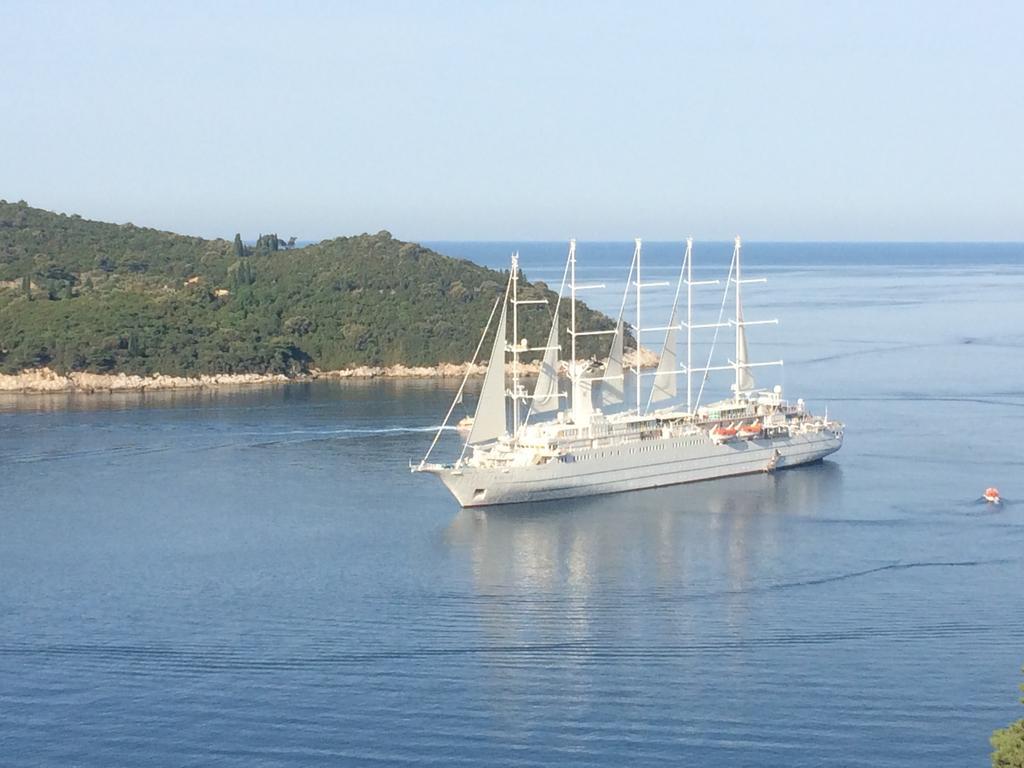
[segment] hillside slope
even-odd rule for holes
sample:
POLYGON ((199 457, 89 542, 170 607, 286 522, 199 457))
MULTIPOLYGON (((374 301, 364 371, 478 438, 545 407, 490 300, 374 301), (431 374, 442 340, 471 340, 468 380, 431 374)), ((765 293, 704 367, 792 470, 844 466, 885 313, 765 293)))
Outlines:
MULTIPOLYGON (((508 274, 436 253, 416 244, 396 240, 387 232, 328 240, 302 248, 282 249, 275 235, 262 238, 258 247, 88 220, 0 200, 0 371, 11 372, 47 365, 58 370, 168 374, 301 372, 310 368, 336 369, 362 365, 428 365, 469 360, 496 299, 504 289, 508 274)), ((523 309, 520 334, 539 347, 545 339, 556 297, 543 283, 520 282, 522 297, 549 299, 549 308, 523 309)), ((611 320, 579 303, 576 310, 581 329, 611 328, 611 320)), ((581 350, 582 355, 602 354, 607 338, 591 337, 581 350)), ((568 301, 561 308, 567 319, 568 301)))

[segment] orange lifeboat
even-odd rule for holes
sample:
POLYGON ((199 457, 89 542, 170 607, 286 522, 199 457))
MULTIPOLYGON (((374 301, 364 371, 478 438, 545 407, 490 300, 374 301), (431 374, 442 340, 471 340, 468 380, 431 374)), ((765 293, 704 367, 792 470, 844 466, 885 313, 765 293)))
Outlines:
POLYGON ((738 434, 742 437, 754 437, 759 435, 762 431, 762 425, 756 421, 749 425, 741 426, 738 431, 738 434))
POLYGON ((730 427, 719 426, 709 430, 709 435, 715 444, 720 444, 734 439, 736 435, 737 429, 730 427))
POLYGON ((1001 499, 998 489, 994 487, 989 487, 984 491, 983 497, 987 502, 992 503, 1000 503, 1001 499))

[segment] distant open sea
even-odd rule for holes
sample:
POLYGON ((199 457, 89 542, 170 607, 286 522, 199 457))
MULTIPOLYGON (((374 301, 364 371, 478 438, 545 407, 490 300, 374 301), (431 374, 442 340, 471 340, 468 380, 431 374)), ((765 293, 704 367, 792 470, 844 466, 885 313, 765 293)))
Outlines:
MULTIPOLYGON (((1018 702, 1024 647, 1024 250, 1021 244, 749 244, 744 248, 746 276, 770 279, 747 289, 747 319, 779 317, 781 325, 751 328, 751 356, 786 363, 761 379, 847 423, 846 445, 831 461, 779 473, 567 502, 462 512, 436 479, 410 475, 407 462, 420 459, 459 382, 426 380, 300 383, 255 390, 81 396, 0 396, 0 766, 179 766, 502 765, 936 768, 987 765, 989 733, 1024 715, 1018 702), (988 485, 999 486, 1008 503, 991 507, 978 499, 988 485)), ((565 243, 429 243, 440 252, 502 269, 516 249, 527 277, 559 285, 565 243)), ((579 243, 580 280, 606 284, 585 297, 600 309, 617 314, 633 243, 579 243)), ((644 249, 645 277, 674 281, 683 246, 649 242, 644 249)), ((725 277, 731 243, 695 244, 700 278, 725 277)), ((718 286, 700 291, 698 314, 713 323, 722 300, 718 286)), ((649 290, 650 317, 667 315, 672 289, 649 290)), ((712 380, 710 396, 723 393, 728 382, 712 380)))

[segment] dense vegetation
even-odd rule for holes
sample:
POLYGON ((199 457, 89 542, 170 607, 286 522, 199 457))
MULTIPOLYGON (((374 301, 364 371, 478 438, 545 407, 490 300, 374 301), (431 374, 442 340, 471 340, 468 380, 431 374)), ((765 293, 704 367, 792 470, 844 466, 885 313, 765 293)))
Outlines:
MULTIPOLYGON (((992 768, 1024 768, 1024 719, 1021 719, 1003 729, 996 730, 992 735, 990 742, 993 748, 992 759, 992 768)), ((1024 692, 1024 685, 1020 685, 1021 691, 1024 692)), ((1020 703, 1024 703, 1023 697, 1020 703)))
MULTIPOLYGON (((333 239, 298 249, 274 235, 260 235, 254 248, 236 237, 234 242, 183 236, 141 227, 97 222, 0 201, 0 370, 10 372, 47 365, 58 370, 177 374, 261 372, 297 373, 311 368, 334 369, 360 365, 425 365, 469 360, 496 299, 502 293, 509 275, 438 254, 416 244, 394 240, 388 232, 333 239)), ((520 331, 535 347, 544 344, 556 296, 541 283, 520 282, 521 298, 548 298, 550 307, 523 308, 520 331)), ((581 329, 611 328, 609 318, 578 304, 577 314, 581 329)), ((581 354, 600 354, 608 342, 607 336, 586 337, 581 354)))

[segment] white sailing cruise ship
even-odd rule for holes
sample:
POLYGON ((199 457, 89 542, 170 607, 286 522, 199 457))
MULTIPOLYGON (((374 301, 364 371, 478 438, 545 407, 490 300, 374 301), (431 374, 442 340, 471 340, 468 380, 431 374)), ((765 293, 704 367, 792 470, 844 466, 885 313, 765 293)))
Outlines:
POLYGON ((576 241, 571 241, 558 304, 568 288, 570 322, 567 367, 568 392, 561 392, 558 305, 545 347, 531 349, 518 333, 519 307, 546 301, 518 299, 518 257, 514 254, 505 296, 496 302, 474 358, 474 363, 497 315, 497 329, 475 414, 459 458, 451 463, 431 463, 430 458, 464 390, 466 378, 423 460, 411 469, 437 475, 464 508, 621 492, 775 470, 818 461, 842 447, 844 424, 809 412, 803 400, 784 401, 781 387, 758 389, 752 369, 782 365, 782 361, 750 362, 745 328, 777 320, 744 320, 741 287, 764 279, 745 279, 741 271, 741 240, 737 236, 717 323, 693 323, 693 288, 719 281, 693 281, 693 240, 688 239, 667 326, 641 327, 642 289, 669 283, 644 282, 641 277, 642 242, 637 240, 617 326, 611 331, 576 331, 576 294, 599 286, 576 283, 576 241), (635 322, 631 325, 638 349, 641 332, 665 331, 664 343, 656 370, 644 370, 636 353, 632 367, 636 400, 625 407, 624 312, 629 294, 634 297, 635 322), (602 371, 576 357, 577 338, 599 334, 611 335, 609 355, 602 371), (705 382, 713 371, 732 371, 731 398, 700 405, 705 382), (544 352, 533 393, 523 385, 520 361, 523 352, 544 352), (711 365, 720 328, 733 329, 735 356, 722 365, 711 365), (694 331, 715 330, 706 365, 693 367, 694 331), (678 361, 679 332, 685 332, 685 363, 678 361), (734 305, 734 316, 722 322, 729 298, 734 305), (685 292, 685 319, 679 317, 679 304, 685 292), (685 378, 685 405, 679 390, 679 379, 685 378), (506 339, 510 324, 513 342, 506 339))

